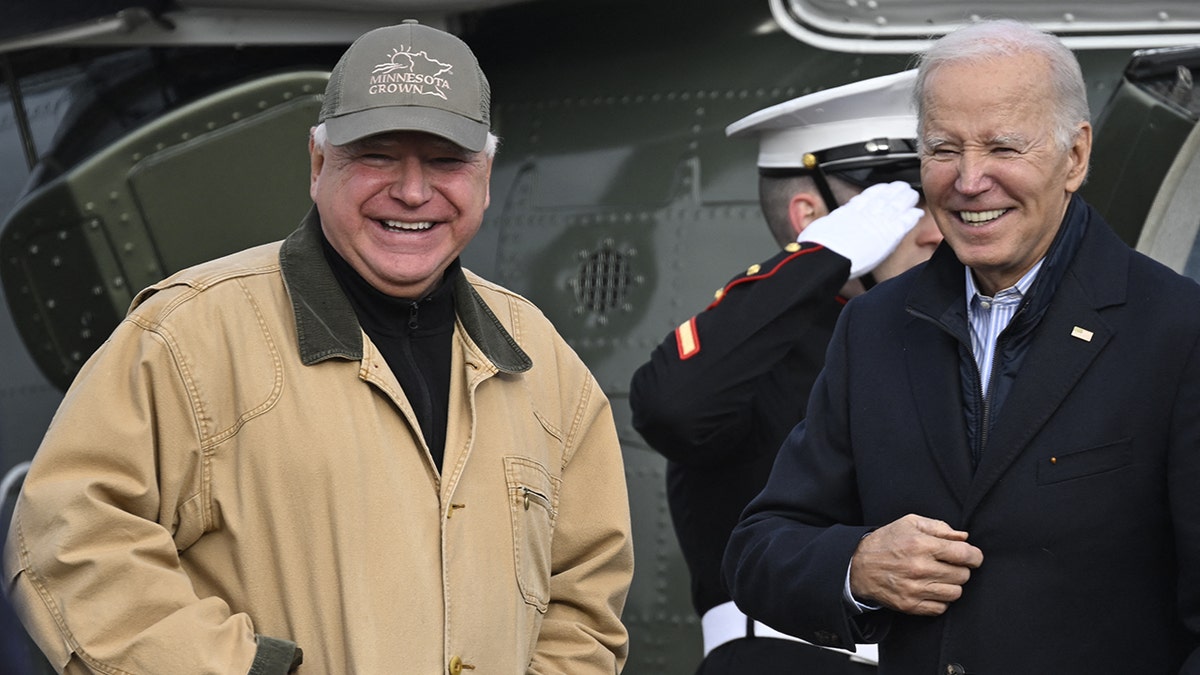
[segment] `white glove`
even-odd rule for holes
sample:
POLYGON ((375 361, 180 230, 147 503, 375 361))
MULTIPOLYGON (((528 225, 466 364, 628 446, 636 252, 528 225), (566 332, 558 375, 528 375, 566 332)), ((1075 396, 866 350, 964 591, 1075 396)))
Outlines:
POLYGON ((915 207, 919 194, 905 182, 895 181, 890 183, 873 185, 827 215, 813 221, 798 236, 797 241, 819 244, 851 260, 850 279, 855 279, 871 271, 892 253, 906 234, 912 229, 924 214, 923 210, 915 207))

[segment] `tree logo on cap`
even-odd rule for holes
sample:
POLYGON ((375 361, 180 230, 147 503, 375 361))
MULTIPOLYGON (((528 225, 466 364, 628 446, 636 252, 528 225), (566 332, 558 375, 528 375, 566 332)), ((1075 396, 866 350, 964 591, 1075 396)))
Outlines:
POLYGON ((429 57, 425 51, 413 53, 408 51, 402 44, 400 49, 393 49, 387 62, 378 64, 374 67, 370 80, 369 94, 386 94, 403 93, 435 96, 447 100, 446 91, 451 89, 449 82, 441 76, 452 72, 453 66, 429 57))

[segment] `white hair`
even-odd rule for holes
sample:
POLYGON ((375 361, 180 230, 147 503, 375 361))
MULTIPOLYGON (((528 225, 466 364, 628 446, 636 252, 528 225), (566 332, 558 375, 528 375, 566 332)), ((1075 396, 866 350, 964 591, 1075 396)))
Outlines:
POLYGON ((1043 56, 1050 70, 1050 84, 1053 100, 1048 102, 1053 108, 1054 139, 1063 151, 1071 147, 1081 124, 1089 121, 1090 115, 1085 84, 1077 58, 1056 36, 1021 22, 1007 19, 997 19, 968 24, 936 40, 928 51, 921 55, 913 95, 918 115, 918 138, 923 138, 925 89, 929 76, 941 66, 954 63, 986 61, 1002 57, 1031 52, 1043 56))

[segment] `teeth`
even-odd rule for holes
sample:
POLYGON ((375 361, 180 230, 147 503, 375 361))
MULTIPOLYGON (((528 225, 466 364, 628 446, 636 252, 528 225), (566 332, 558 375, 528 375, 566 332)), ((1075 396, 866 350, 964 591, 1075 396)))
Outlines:
POLYGON ((381 222, 388 228, 394 230, 417 231, 426 230, 432 227, 434 223, 427 221, 413 223, 389 220, 381 222))
POLYGON ((962 211, 958 213, 962 220, 969 223, 984 223, 1001 217, 1008 209, 996 209, 998 210, 980 211, 962 211))

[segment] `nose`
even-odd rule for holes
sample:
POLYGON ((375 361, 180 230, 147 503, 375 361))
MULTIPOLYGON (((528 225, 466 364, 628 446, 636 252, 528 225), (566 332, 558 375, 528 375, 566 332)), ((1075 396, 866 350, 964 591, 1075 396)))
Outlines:
POLYGON ((388 192, 391 197, 409 206, 415 206, 428 202, 432 195, 432 188, 423 163, 415 158, 408 158, 397 163, 394 169, 394 174, 388 192))
POLYGON ((974 152, 964 151, 959 155, 955 189, 963 195, 976 195, 984 192, 991 187, 991 181, 988 171, 988 163, 986 157, 974 152))

